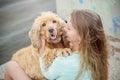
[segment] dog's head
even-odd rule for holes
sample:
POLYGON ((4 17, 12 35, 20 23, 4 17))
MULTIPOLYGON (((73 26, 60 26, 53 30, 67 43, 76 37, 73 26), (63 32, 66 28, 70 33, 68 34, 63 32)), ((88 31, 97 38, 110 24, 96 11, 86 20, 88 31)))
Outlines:
POLYGON ((41 41, 41 37, 46 41, 52 43, 58 43, 61 39, 62 32, 62 28, 65 24, 65 22, 59 17, 54 13, 50 12, 44 12, 40 14, 42 15, 38 17, 33 24, 32 28, 29 33, 29 36, 34 47, 40 48, 38 47, 40 47, 42 42, 41 41))

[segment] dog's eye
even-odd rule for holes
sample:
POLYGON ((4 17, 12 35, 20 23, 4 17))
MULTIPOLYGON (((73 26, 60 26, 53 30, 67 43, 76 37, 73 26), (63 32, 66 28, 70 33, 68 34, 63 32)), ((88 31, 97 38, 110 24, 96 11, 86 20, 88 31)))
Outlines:
POLYGON ((53 20, 53 23, 56 23, 56 20, 53 20))
POLYGON ((47 25, 45 24, 44 22, 42 25, 43 27, 47 25))

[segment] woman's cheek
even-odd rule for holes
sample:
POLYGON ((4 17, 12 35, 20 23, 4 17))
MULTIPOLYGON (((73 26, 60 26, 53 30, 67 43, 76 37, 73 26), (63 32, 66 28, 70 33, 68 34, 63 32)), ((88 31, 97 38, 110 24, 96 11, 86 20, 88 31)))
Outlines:
POLYGON ((71 40, 67 37, 66 39, 69 41, 71 40))
POLYGON ((68 37, 69 41, 73 41, 74 40, 74 36, 71 35, 68 37))
POLYGON ((71 34, 70 39, 71 37, 71 41, 76 41, 77 37, 77 34, 76 36, 73 32, 73 34, 71 34))
POLYGON ((66 37, 68 41, 71 41, 71 35, 68 33, 66 37))

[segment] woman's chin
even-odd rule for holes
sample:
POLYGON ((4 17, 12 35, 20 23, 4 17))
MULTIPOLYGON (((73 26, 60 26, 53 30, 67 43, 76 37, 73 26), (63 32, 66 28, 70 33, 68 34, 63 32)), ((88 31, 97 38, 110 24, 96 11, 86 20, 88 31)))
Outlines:
POLYGON ((65 38, 69 41, 71 40, 67 37, 65 38))

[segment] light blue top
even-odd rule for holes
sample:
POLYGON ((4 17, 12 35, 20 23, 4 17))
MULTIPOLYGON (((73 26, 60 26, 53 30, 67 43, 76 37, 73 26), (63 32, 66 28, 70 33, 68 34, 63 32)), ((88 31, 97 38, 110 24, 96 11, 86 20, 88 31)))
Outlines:
MULTIPOLYGON (((54 79, 59 80, 74 80, 78 73, 80 68, 80 64, 79 60, 80 62, 80 57, 78 53, 77 55, 75 51, 72 55, 65 57, 60 56, 56 57, 52 64, 48 69, 48 71, 45 70, 42 62, 42 58, 40 56, 39 60, 40 64, 40 68, 42 72, 43 75, 49 80, 56 80, 54 79)), ((90 70, 88 73, 88 71, 84 71, 80 77, 79 80, 93 80, 91 79, 91 75, 90 70)))

